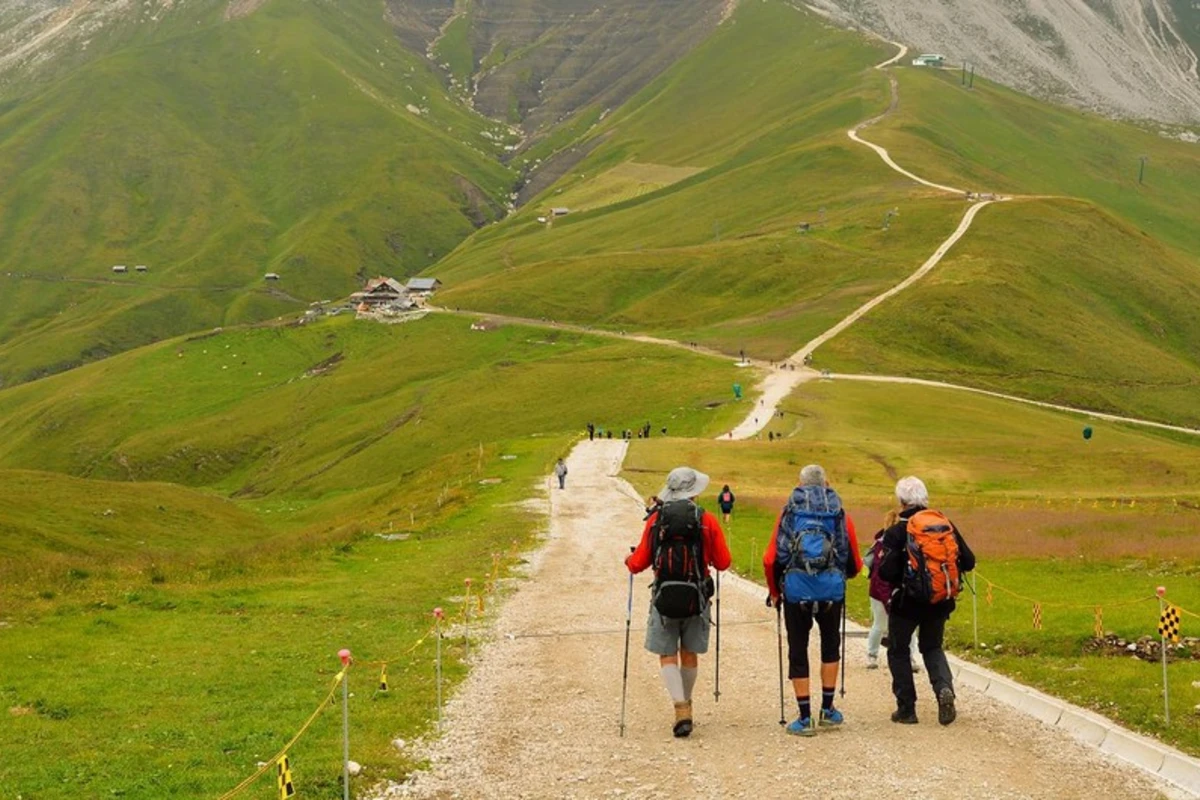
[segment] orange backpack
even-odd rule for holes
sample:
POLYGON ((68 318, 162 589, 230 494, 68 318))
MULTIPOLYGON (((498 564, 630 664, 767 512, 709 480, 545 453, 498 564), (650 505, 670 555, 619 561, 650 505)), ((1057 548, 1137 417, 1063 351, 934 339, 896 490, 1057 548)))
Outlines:
POLYGON ((951 522, 939 511, 923 510, 914 514, 907 522, 907 547, 908 563, 904 577, 904 591, 907 596, 932 605, 957 597, 961 589, 961 584, 958 564, 959 550, 955 530, 951 522))

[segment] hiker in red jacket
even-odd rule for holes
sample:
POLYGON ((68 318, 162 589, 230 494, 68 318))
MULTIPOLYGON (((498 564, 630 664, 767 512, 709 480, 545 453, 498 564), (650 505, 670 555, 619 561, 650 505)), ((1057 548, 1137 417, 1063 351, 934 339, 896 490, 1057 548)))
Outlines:
POLYGON ((639 546, 626 558, 625 565, 634 575, 652 567, 655 575, 644 647, 659 656, 661 676, 676 709, 673 732, 676 737, 687 737, 693 730, 692 697, 698 674, 698 655, 708 651, 710 623, 709 609, 713 588, 709 567, 724 571, 731 565, 731 556, 720 524, 714 515, 698 507, 694 501, 708 485, 709 477, 691 468, 681 467, 672 471, 658 497, 661 504, 648 515, 639 546))
POLYGON ((839 626, 844 610, 846 580, 862 572, 862 563, 853 522, 843 509, 840 498, 829 486, 824 469, 816 464, 802 468, 799 483, 777 521, 762 561, 772 603, 778 608, 781 602, 788 635, 789 655, 789 677, 792 681, 799 710, 799 717, 787 727, 787 733, 803 736, 815 736, 817 726, 812 718, 808 653, 810 632, 815 621, 820 631, 822 701, 819 720, 821 726, 837 726, 844 722, 843 714, 833 706, 841 647, 839 626))

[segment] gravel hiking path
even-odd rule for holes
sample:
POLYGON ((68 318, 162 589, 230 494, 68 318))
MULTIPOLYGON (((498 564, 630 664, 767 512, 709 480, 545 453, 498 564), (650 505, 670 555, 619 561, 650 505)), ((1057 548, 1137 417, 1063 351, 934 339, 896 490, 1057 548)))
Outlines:
MULTIPOLYGON (((551 490, 549 540, 530 557, 529 576, 499 608, 488 641, 479 648, 471 673, 447 707, 447 733, 426 745, 430 768, 404 783, 380 788, 373 798, 707 798, 780 797, 803 794, 827 799, 869 796, 1027 798, 1155 797, 1161 787, 1053 730, 962 686, 959 692, 959 721, 947 728, 939 727, 927 684, 918 683, 920 725, 901 727, 888 720, 892 707, 887 670, 866 671, 863 638, 848 641, 848 695, 838 703, 848 717, 845 726, 805 740, 787 736, 779 726, 778 663, 774 613, 763 605, 764 590, 730 575, 722 581, 721 701, 713 705, 713 653, 703 657, 695 694, 696 732, 687 740, 671 738, 672 709, 659 678, 657 659, 641 648, 648 598, 649 575, 636 576, 625 739, 618 736, 627 579, 622 560, 642 530, 642 511, 633 488, 616 476, 625 453, 625 442, 581 442, 567 459, 570 471, 566 491, 551 490)), ((866 591, 865 582, 856 579, 851 591, 866 591)), ((796 704, 789 696, 786 707, 790 719, 796 704)))

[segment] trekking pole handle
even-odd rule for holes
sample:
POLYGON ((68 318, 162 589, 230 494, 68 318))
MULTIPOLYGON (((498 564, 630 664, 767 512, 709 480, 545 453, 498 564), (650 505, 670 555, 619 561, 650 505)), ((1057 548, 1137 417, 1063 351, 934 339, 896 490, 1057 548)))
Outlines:
MULTIPOLYGON (((627 628, 630 622, 632 614, 633 585, 634 581, 634 575, 632 571, 629 572, 629 589, 627 597, 627 628)), ((635 552, 636 548, 635 546, 630 546, 630 553, 635 552)))

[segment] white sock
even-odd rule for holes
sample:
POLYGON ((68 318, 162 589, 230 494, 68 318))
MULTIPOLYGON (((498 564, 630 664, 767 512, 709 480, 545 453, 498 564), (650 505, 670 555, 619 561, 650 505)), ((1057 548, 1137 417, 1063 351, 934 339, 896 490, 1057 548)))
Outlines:
POLYGON ((669 694, 674 702, 679 703, 686 702, 687 698, 684 687, 683 678, 679 666, 674 664, 669 664, 661 667, 661 673, 663 681, 669 694))
POLYGON ((688 702, 692 699, 693 690, 697 681, 698 673, 698 668, 690 668, 682 667, 680 670, 685 697, 688 702))

